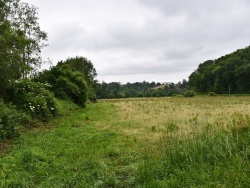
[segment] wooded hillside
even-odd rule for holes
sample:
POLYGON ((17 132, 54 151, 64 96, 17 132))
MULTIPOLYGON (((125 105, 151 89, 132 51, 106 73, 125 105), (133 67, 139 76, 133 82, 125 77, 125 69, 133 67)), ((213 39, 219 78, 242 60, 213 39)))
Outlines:
POLYGON ((221 57, 215 60, 208 60, 203 63, 199 64, 198 68, 189 76, 189 87, 201 93, 214 92, 222 94, 232 93, 239 94, 243 94, 250 93, 250 46, 236 51, 230 54, 221 57))

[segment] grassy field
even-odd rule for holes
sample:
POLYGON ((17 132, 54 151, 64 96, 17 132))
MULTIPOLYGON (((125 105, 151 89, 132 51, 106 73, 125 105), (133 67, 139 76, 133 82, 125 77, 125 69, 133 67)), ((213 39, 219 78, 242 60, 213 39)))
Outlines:
POLYGON ((105 100, 101 100, 97 103, 88 105, 85 109, 76 109, 66 113, 46 126, 26 131, 21 137, 14 141, 10 150, 0 158, 0 187, 123 187, 244 187, 249 187, 250 181, 250 97, 232 97, 204 97, 184 98, 180 97, 164 98, 105 100))

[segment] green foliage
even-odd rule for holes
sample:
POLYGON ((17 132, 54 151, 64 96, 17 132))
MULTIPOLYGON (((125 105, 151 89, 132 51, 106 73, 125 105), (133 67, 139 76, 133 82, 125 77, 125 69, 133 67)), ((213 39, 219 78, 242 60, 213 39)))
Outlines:
POLYGON ((126 98, 126 94, 123 92, 119 92, 117 95, 118 98, 126 98))
POLYGON ((55 98, 56 105, 58 110, 58 115, 62 117, 63 117, 70 114, 75 111, 80 109, 82 108, 78 105, 70 101, 62 100, 58 100, 60 99, 55 98))
POLYGON ((122 84, 118 82, 104 83, 106 82, 98 83, 97 86, 97 90, 96 92, 97 98, 122 98, 127 97, 125 98, 134 97, 162 97, 171 96, 175 95, 182 94, 188 89, 188 83, 185 79, 181 82, 176 83, 178 84, 170 83, 162 83, 164 84, 152 82, 150 83, 145 81, 132 83, 122 84))
MULTIPOLYGON (((50 70, 46 70, 42 72, 34 78, 34 80, 40 82, 45 83, 49 83, 50 87, 50 91, 54 93, 57 98, 64 100, 69 100, 79 105, 84 106, 88 97, 89 92, 89 88, 87 84, 84 79, 84 77, 82 73, 78 71, 74 71, 69 65, 59 65, 61 66, 56 66, 51 68, 50 70)), ((94 100, 94 96, 92 96, 93 101, 94 100)))
POLYGON ((238 50, 232 53, 221 57, 215 60, 210 60, 206 61, 198 66, 197 70, 194 71, 189 77, 189 84, 191 88, 201 93, 206 93, 210 91, 214 91, 220 94, 226 94, 231 93, 238 94, 236 93, 244 94, 248 93, 250 86, 250 46, 244 49, 238 50))
POLYGON ((58 62, 58 65, 56 66, 63 66, 67 65, 74 71, 76 71, 81 72, 90 89, 94 91, 94 90, 96 87, 97 80, 95 80, 95 79, 97 75, 96 69, 94 67, 93 63, 89 60, 87 58, 83 57, 76 56, 76 57, 66 59, 65 61, 58 62))
POLYGON ((46 87, 51 87, 47 84, 37 83, 26 79, 22 80, 20 80, 12 83, 8 89, 7 88, 8 94, 8 98, 5 99, 10 102, 11 102, 15 105, 16 105, 18 109, 24 111, 32 116, 41 120, 46 121, 56 115, 58 111, 57 110, 56 104, 54 98, 52 94, 49 90, 46 89, 46 87))
POLYGON ((88 99, 92 102, 97 102, 97 98, 95 94, 96 93, 91 92, 88 96, 88 99))
POLYGON ((184 97, 194 97, 195 96, 195 92, 193 90, 189 90, 184 93, 184 97))
POLYGON ((144 93, 143 92, 139 92, 137 95, 137 97, 142 98, 140 97, 144 97, 144 93))
POLYGON ((19 128, 21 121, 21 115, 16 110, 13 106, 5 104, 1 99, 0 101, 0 141, 2 141, 6 139, 10 139, 15 137, 19 135, 19 128))
POLYGON ((40 53, 42 48, 45 46, 43 42, 47 39, 47 34, 41 30, 38 23, 37 10, 34 6, 24 3, 19 0, 7 0, 1 1, 0 26, 0 88, 0 97, 4 97, 9 94, 6 92, 6 88, 9 87, 9 80, 15 80, 26 77, 30 74, 31 70, 36 70, 41 64, 41 58, 40 53))
POLYGON ((214 92, 209 92, 209 94, 207 95, 212 96, 216 96, 216 93, 214 92))

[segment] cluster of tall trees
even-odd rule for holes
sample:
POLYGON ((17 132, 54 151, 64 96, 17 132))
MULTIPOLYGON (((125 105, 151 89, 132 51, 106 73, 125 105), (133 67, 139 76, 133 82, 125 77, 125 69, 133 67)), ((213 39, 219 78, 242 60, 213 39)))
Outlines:
POLYGON ((20 2, 20 0, 1 0, 0 3, 0 65, 0 97, 2 97, 6 94, 5 92, 11 81, 16 80, 22 78, 28 77, 31 72, 36 70, 41 64, 41 58, 40 54, 41 50, 46 44, 44 43, 47 39, 47 33, 41 30, 38 21, 37 12, 37 8, 24 2, 20 2))
POLYGON ((41 30, 38 21, 37 12, 37 8, 19 0, 0 0, 0 142, 3 140, 13 138, 19 135, 19 125, 30 124, 34 120, 47 121, 56 116, 61 114, 61 109, 60 104, 56 98, 73 102, 80 106, 84 106, 87 100, 96 100, 95 94, 97 81, 95 79, 97 75, 96 71, 91 61, 86 58, 78 56, 61 61, 55 66, 50 67, 50 69, 39 72, 39 69, 42 63, 41 53, 41 49, 46 46, 47 33, 41 30))
POLYGON ((39 82, 50 85, 49 90, 54 93, 55 97, 59 98, 63 100, 70 100, 79 105, 84 106, 87 99, 95 101, 96 99, 95 93, 96 85, 97 81, 95 79, 97 75, 96 71, 91 61, 86 58, 77 56, 73 58, 68 58, 67 60, 58 62, 57 66, 53 66, 49 69, 34 75, 33 81, 39 82))
POLYGON ((67 92, 70 92, 70 89, 58 89, 63 86, 71 87, 71 91, 75 95, 67 95, 75 101, 75 96, 82 92, 80 85, 84 85, 85 91, 90 98, 95 98, 95 94, 99 98, 143 97, 171 96, 175 94, 180 94, 186 92, 188 87, 200 93, 216 92, 217 93, 250 93, 250 47, 237 51, 214 60, 209 60, 199 65, 197 69, 189 77, 189 83, 185 80, 176 84, 164 84, 152 82, 141 82, 122 84, 118 82, 106 83, 97 83, 96 77, 97 73, 91 61, 83 57, 78 57, 70 58, 64 61, 60 61, 57 65, 39 74, 34 74, 42 63, 41 54, 41 49, 46 46, 47 34, 39 26, 37 14, 37 8, 19 0, 0 0, 0 89, 0 98, 5 98, 7 89, 13 81, 25 78, 29 78, 33 75, 36 75, 34 81, 37 80, 49 83, 53 86, 51 90, 56 96, 65 97, 67 92))
POLYGON ((233 93, 237 94, 250 93, 250 47, 246 47, 246 48, 238 50, 230 54, 221 57, 215 60, 210 60, 206 61, 198 66, 197 70, 194 71, 189 77, 189 86, 196 91, 201 93, 214 92, 222 94, 233 93))
POLYGON ((123 84, 122 84, 118 82, 104 83, 106 82, 99 83, 97 84, 96 93, 97 98, 117 98, 138 97, 158 97, 171 96, 175 94, 183 94, 188 88, 188 83, 185 79, 181 82, 176 83, 178 84, 171 83, 167 83, 145 82, 147 81, 131 83, 123 84))
POLYGON ((41 29, 38 22, 37 12, 37 8, 27 3, 22 2, 19 0, 0 0, 0 79, 0 98, 6 99, 6 98, 10 99, 8 91, 15 89, 13 83, 19 82, 25 79, 27 79, 33 82, 37 82, 51 85, 53 87, 47 88, 57 97, 63 99, 71 100, 83 106, 88 97, 95 100, 95 90, 97 81, 94 79, 97 75, 96 71, 91 61, 86 58, 77 56, 60 62, 55 66, 38 74, 37 73, 42 63, 41 53, 41 49, 46 46, 47 33, 42 30, 41 29))

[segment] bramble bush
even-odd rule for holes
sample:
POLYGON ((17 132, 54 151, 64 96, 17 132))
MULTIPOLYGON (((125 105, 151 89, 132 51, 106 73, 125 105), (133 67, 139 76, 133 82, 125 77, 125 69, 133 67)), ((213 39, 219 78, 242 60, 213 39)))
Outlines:
POLYGON ((8 96, 6 97, 7 101, 12 102, 19 109, 24 111, 32 117, 39 119, 43 121, 47 121, 58 113, 55 100, 54 99, 53 94, 48 90, 45 88, 52 87, 48 84, 44 84, 36 82, 33 82, 27 79, 23 79, 23 80, 13 82, 9 88, 7 90, 8 96))

